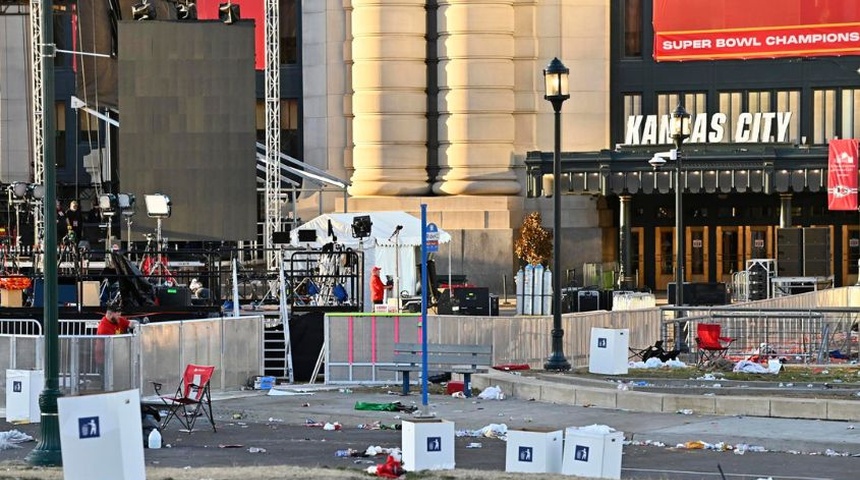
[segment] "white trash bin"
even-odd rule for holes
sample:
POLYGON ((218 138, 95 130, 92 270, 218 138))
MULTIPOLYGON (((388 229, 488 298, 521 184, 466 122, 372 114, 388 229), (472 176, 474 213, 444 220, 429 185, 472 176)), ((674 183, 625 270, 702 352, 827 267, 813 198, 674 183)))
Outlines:
POLYGON ((628 373, 628 363, 629 329, 621 329, 592 328, 591 332, 590 347, 589 372, 597 374, 620 375, 628 373))
POLYGON ((38 402, 40 394, 44 387, 44 373, 40 370, 6 370, 6 418, 9 423, 40 423, 41 413, 38 402))
POLYGON ((541 430, 537 429, 525 430, 508 430, 506 446, 506 472, 545 473, 561 473, 563 448, 563 431, 549 429, 541 430))
POLYGON ((570 427, 565 430, 564 447, 562 474, 591 478, 620 479, 621 469, 623 438, 623 433, 615 431, 604 426, 594 426, 590 427, 570 427))
POLYGON ((453 422, 437 419, 402 420, 402 465, 405 471, 438 470, 455 469, 455 428, 453 422))

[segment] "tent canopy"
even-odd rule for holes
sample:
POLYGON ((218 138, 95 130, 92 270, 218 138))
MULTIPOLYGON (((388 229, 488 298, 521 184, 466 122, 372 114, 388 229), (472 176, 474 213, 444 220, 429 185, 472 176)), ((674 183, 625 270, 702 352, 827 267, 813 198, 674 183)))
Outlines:
MULTIPOLYGON (((330 233, 337 237, 337 242, 346 247, 356 248, 362 245, 366 248, 372 246, 393 246, 397 244, 404 246, 421 246, 421 222, 419 218, 402 211, 387 211, 385 212, 355 213, 331 213, 321 215, 291 231, 290 236, 292 245, 298 247, 307 247, 318 248, 332 241, 330 233), (369 216, 371 220, 371 234, 361 242, 353 236, 352 231, 353 219, 362 216, 369 216), (299 231, 314 230, 316 234, 316 242, 299 242, 299 231), (399 243, 396 239, 394 234, 398 226, 402 226, 399 235, 399 243), (331 232, 329 232, 329 220, 331 224, 331 232)), ((438 228, 438 240, 440 244, 451 242, 451 235, 438 228)))

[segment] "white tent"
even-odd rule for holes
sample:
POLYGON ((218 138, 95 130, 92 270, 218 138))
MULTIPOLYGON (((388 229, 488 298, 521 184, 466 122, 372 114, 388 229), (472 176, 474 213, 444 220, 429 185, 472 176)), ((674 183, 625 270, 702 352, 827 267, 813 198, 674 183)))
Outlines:
MULTIPOLYGON (((378 212, 331 213, 321 215, 291 231, 291 244, 295 247, 316 249, 334 241, 346 248, 364 252, 365 278, 369 280, 371 267, 380 266, 383 278, 390 275, 395 281, 395 288, 399 272, 399 288, 394 290, 410 296, 415 294, 418 277, 416 266, 420 263, 421 231, 421 222, 419 218, 402 211, 378 212), (371 222, 371 232, 369 237, 361 239, 353 237, 352 227, 354 218, 369 215, 371 222), (307 236, 315 238, 315 241, 298 241, 307 236), (311 230, 316 234, 308 234, 311 230)), ((443 244, 451 241, 451 235, 438 228, 438 243, 443 244)), ((372 307, 369 297, 369 287, 365 284, 365 309, 369 311, 372 307)))

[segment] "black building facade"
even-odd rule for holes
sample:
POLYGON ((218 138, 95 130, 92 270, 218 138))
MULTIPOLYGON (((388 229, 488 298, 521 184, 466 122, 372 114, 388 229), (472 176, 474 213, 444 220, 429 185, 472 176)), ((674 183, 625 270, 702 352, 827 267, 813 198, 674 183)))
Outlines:
MULTIPOLYGON (((828 211, 827 194, 828 141, 838 138, 860 138, 860 56, 797 57, 776 59, 656 62, 653 57, 652 0, 612 0, 610 132, 611 144, 599 152, 563 152, 561 187, 566 194, 597 196, 602 218, 612 219, 603 223, 603 260, 617 262, 625 284, 665 291, 676 269, 675 221, 675 191, 673 165, 656 170, 648 160, 672 148, 665 121, 679 103, 693 115, 693 135, 682 144, 680 182, 683 191, 684 257, 685 282, 731 282, 734 274, 756 259, 774 259, 779 267, 778 275, 790 277, 832 277, 835 286, 856 283, 860 243, 858 211, 828 211)), ((542 196, 542 176, 552 172, 552 152, 530 152, 527 157, 529 196, 542 196)))

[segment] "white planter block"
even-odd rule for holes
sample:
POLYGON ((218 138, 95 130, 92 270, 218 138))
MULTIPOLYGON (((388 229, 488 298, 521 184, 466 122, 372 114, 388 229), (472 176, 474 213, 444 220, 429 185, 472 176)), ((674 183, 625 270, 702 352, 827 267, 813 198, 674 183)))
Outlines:
POLYGON ((44 373, 40 370, 6 370, 6 418, 9 423, 40 423, 41 413, 38 402, 39 396, 44 386, 44 373))
POLYGON ((541 473, 561 473, 563 448, 563 430, 539 430, 509 430, 507 435, 506 456, 506 472, 541 473))
POLYGON ((409 421, 403 420, 402 425, 402 461, 404 470, 410 471, 455 469, 455 427, 453 422, 437 419, 415 419, 409 421))
POLYGON ((622 329, 591 328, 589 372, 597 374, 619 375, 628 373, 628 363, 629 329, 622 329))
POLYGON ((623 432, 614 432, 603 434, 586 431, 576 427, 570 427, 565 430, 564 453, 562 474, 593 478, 620 479, 623 438, 623 432))

